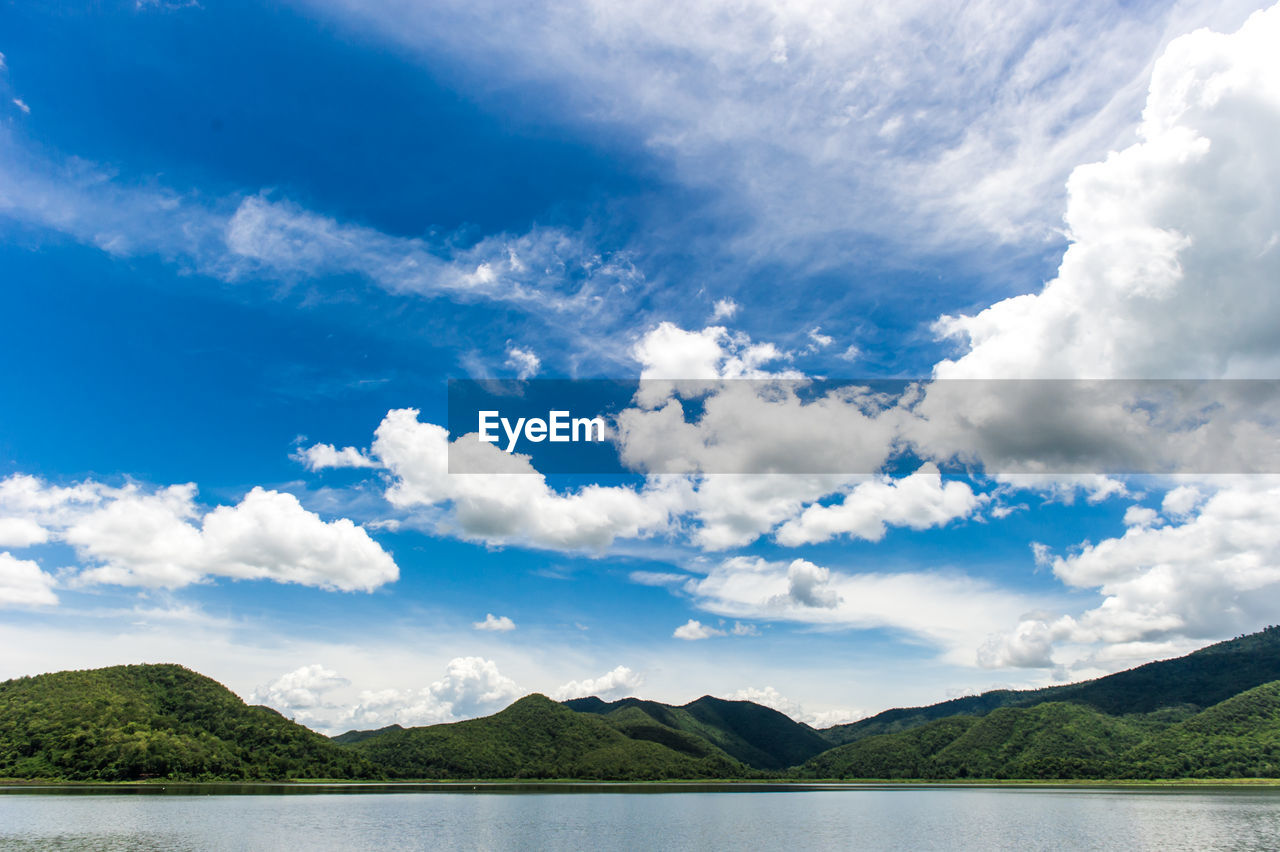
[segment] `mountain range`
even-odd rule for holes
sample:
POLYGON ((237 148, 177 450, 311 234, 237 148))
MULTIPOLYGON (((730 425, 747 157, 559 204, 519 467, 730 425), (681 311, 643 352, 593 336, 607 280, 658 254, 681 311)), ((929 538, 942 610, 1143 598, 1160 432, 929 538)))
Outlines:
POLYGON ((818 730, 756 703, 705 696, 680 707, 631 697, 611 702, 592 696, 559 703, 534 693, 489 717, 421 727, 392 726, 327 738, 264 707, 247 705, 221 684, 175 664, 134 665, 24 677, 0 683, 0 778, 73 781, 319 779, 584 779, 617 780, 712 779, 1120 779, 1280 777, 1280 628, 1272 627, 1178 657, 1081 683, 1030 690, 998 690, 921 707, 892 709, 850 724, 818 730))

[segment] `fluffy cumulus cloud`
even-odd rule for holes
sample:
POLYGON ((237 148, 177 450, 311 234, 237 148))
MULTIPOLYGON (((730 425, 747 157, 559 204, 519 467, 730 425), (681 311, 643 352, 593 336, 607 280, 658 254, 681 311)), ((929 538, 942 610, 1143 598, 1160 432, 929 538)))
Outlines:
POLYGON ((725 635, 725 631, 706 625, 696 619, 690 619, 684 624, 676 628, 673 633, 673 637, 679 639, 687 641, 695 641, 707 639, 712 637, 725 635))
POLYGON ((443 427, 419 421, 416 409, 390 411, 376 431, 371 453, 386 467, 394 479, 385 494, 391 505, 408 510, 449 506, 452 511, 438 523, 466 538, 493 543, 522 543, 554 549, 602 549, 618 538, 637 538, 666 530, 673 513, 687 500, 687 483, 673 480, 647 483, 643 488, 588 486, 567 494, 554 491, 524 456, 507 454, 493 445, 463 436, 452 447, 464 469, 488 472, 449 475, 449 435, 443 427))
POLYGON ((514 543, 552 549, 604 549, 620 539, 680 536, 706 551, 740 547, 772 533, 786 547, 846 536, 879 541, 890 527, 929 528, 973 515, 986 502, 967 483, 944 481, 934 465, 898 481, 867 478, 898 448, 910 411, 865 386, 825 388, 806 394, 811 382, 795 371, 767 369, 787 357, 781 350, 715 326, 692 332, 664 322, 650 329, 634 347, 642 378, 633 404, 617 414, 614 430, 621 463, 646 474, 642 487, 588 485, 569 492, 554 490, 524 455, 507 453, 470 435, 450 436, 442 426, 420 421, 416 409, 390 410, 377 429, 370 450, 317 444, 296 454, 309 468, 382 466, 391 476, 384 496, 395 508, 419 515, 441 532, 493 544, 514 543), (832 495, 842 498, 836 505, 817 505, 832 495))
POLYGON ((29 518, 19 517, 0 518, 0 547, 24 548, 47 542, 50 536, 48 531, 39 524, 29 518))
POLYGON ((507 350, 506 366, 515 371, 518 379, 524 380, 537 374, 541 367, 541 359, 533 350, 516 346, 510 346, 507 350))
POLYGON ((519 696, 520 690, 515 682, 503 675, 493 661, 480 657, 458 657, 448 663, 443 677, 422 688, 395 688, 360 691, 353 696, 350 681, 335 671, 319 664, 302 666, 255 690, 249 700, 267 705, 300 723, 329 732, 382 727, 390 724, 419 725, 456 721, 496 712, 519 696))
POLYGON ((56 583, 54 577, 44 572, 36 562, 17 558, 7 552, 0 552, 0 606, 43 606, 56 604, 58 600, 53 590, 56 583))
POLYGON ((1280 604, 1280 484, 1273 476, 1231 480, 1204 497, 1200 487, 1184 486, 1169 491, 1160 512, 1140 506, 1126 512, 1127 528, 1122 536, 1084 543, 1061 556, 1040 545, 1036 550, 1037 560, 1070 588, 1097 591, 1102 603, 1081 613, 1054 615, 1042 612, 1020 618, 1012 631, 991 637, 982 648, 979 661, 988 666, 1048 667, 1056 664, 1074 665, 1100 658, 1139 656, 1152 646, 1198 643, 1270 625, 1280 604))
POLYGON ((830 570, 803 559, 797 559, 792 561, 787 570, 788 589, 786 594, 776 597, 776 602, 782 605, 793 604, 801 607, 834 608, 841 602, 838 593, 830 587, 830 570))
POLYGON ((509 632, 516 629, 516 624, 512 619, 506 616, 496 616, 489 612, 482 621, 474 622, 472 626, 477 630, 495 632, 509 632))
POLYGON ((1280 80, 1271 46, 1280 36, 1280 6, 1254 14, 1232 35, 1200 30, 1173 40, 1154 66, 1137 142, 1097 162, 1077 167, 1069 178, 1066 217, 1070 241, 1055 278, 1037 292, 1006 299, 974 315, 943 317, 936 328, 964 346, 963 355, 938 363, 912 437, 939 457, 965 453, 984 459, 990 471, 1038 473, 1174 472, 1195 473, 1280 471, 1276 437, 1277 403, 1269 387, 1212 381, 1168 383, 1142 380, 1272 379, 1280 368, 1280 302, 1273 296, 1280 274, 1280 157, 1273 141, 1280 129, 1280 80))
POLYGON ((578 697, 594 696, 607 700, 614 700, 634 694, 635 690, 643 683, 643 676, 627 667, 621 665, 598 677, 569 682, 555 690, 552 696, 555 700, 562 701, 578 697))
POLYGON ((1201 30, 1174 40, 1155 65, 1137 142, 1102 161, 1075 169, 1069 181, 1066 219, 1071 240, 1056 277, 1039 292, 1002 301, 975 315, 944 318, 940 330, 970 342, 969 351, 957 360, 941 363, 936 372, 940 378, 1130 378, 1275 376, 1280 363, 1280 302, 1270 296, 1280 275, 1280 154, 1273 142, 1280 130, 1280 76, 1276 72, 1273 46, 1280 37, 1280 6, 1252 15, 1238 32, 1228 35, 1201 30))
POLYGON ((896 573, 835 571, 802 559, 779 563, 758 557, 739 556, 723 560, 696 581, 687 583, 684 589, 702 609, 724 617, 760 620, 781 620, 839 629, 890 628, 937 646, 943 658, 957 665, 974 666, 976 650, 989 640, 990 625, 1013 624, 1027 611, 1045 609, 1042 599, 1002 589, 972 577, 945 572, 902 572, 896 573))
POLYGON ((323 724, 333 716, 336 706, 330 699, 330 693, 350 683, 337 673, 319 664, 310 664, 285 674, 269 684, 258 688, 250 697, 250 702, 266 705, 278 710, 291 719, 307 725, 323 724))
POLYGON ((360 450, 351 446, 337 448, 333 444, 321 443, 305 448, 299 448, 292 457, 303 464, 308 470, 317 471, 332 468, 377 468, 377 463, 360 450))
POLYGON ((43 526, 50 538, 73 546, 83 568, 72 577, 76 584, 104 583, 133 586, 175 588, 217 577, 299 584, 342 591, 371 590, 398 578, 397 564, 363 529, 345 518, 328 521, 305 509, 293 495, 255 487, 236 505, 220 505, 206 512, 197 503, 195 485, 187 484, 148 490, 133 483, 117 488, 89 480, 70 487, 54 486, 30 476, 14 475, 0 483, 0 516, 43 526))
POLYGON ((984 502, 966 483, 957 481, 944 482, 936 466, 926 465, 914 474, 897 480, 879 479, 857 485, 836 504, 810 506, 798 517, 781 526, 776 533, 777 542, 790 546, 825 541, 840 535, 877 541, 884 537, 888 525, 922 529, 944 525, 950 521, 971 516, 984 502))
POLYGON ((420 725, 455 721, 493 713, 508 705, 521 694, 520 686, 500 672, 495 662, 481 657, 460 657, 449 661, 444 677, 420 689, 390 689, 361 692, 357 704, 347 712, 342 723, 355 728, 381 727, 389 724, 420 725))

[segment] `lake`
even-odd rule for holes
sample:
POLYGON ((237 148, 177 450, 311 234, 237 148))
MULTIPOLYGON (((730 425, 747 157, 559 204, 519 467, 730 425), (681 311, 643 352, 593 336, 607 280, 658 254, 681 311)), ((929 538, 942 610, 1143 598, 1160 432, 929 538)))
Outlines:
POLYGON ((787 849, 972 850, 1270 850, 1280 849, 1280 787, 1164 788, 859 785, 443 785, 251 785, 88 788, 0 788, 0 850, 164 850, 412 850, 429 848, 515 850, 783 848, 787 849))

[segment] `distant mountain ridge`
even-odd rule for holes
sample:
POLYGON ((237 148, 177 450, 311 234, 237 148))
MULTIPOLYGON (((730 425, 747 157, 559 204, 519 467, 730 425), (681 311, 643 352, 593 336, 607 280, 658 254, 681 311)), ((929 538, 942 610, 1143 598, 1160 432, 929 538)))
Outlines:
POLYGON ((663 726, 703 738, 741 762, 758 769, 783 769, 797 764, 829 748, 831 744, 816 730, 774 709, 752 702, 704 696, 680 707, 634 698, 624 698, 610 703, 593 696, 562 702, 575 711, 615 718, 619 712, 629 709, 638 711, 663 726))
POLYGON ((135 665, 25 677, 0 683, 0 778, 93 781, 145 780, 420 779, 580 779, 621 780, 811 778, 859 779, 1056 778, 1207 778, 1280 777, 1280 628, 1272 627, 1177 657, 1082 683, 1022 691, 999 690, 924 707, 892 709, 852 724, 817 730, 763 705, 704 696, 680 707, 631 697, 610 702, 592 696, 558 703, 536 693, 487 718, 413 728, 397 725, 325 738, 265 707, 251 707, 219 683, 175 664, 135 665))
POLYGON ((833 744, 844 744, 869 736, 903 731, 942 718, 959 715, 981 716, 1004 707, 1029 707, 1051 701, 1084 704, 1111 715, 1152 712, 1165 707, 1186 706, 1204 709, 1251 688, 1280 679, 1280 627, 1270 626, 1259 632, 1216 643, 1181 657, 1151 663, 1089 681, 1032 690, 997 690, 920 707, 891 709, 859 721, 821 730, 821 734, 833 744))
POLYGON ((869 736, 824 752, 791 772, 794 777, 834 779, 1128 779, 1280 777, 1280 680, 1246 691, 1188 716, 1186 709, 1115 717, 1083 704, 1048 702, 1030 707, 1002 707, 984 716, 950 716, 901 732, 869 736))
POLYGON ((634 738, 602 718, 574 711, 535 693, 525 697, 493 716, 459 722, 389 731, 355 741, 349 748, 385 769, 394 778, 480 778, 642 780, 743 777, 751 770, 714 747, 674 731, 664 742, 653 736, 634 738))

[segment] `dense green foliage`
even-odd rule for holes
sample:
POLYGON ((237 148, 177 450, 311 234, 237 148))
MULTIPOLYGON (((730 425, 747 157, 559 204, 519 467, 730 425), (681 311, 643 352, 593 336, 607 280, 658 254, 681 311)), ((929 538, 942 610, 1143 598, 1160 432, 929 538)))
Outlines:
POLYGON ((1089 706, 1111 715, 1144 714, 1175 706, 1203 709, 1256 686, 1280 679, 1280 627, 1268 627, 1264 631, 1211 645, 1183 657, 1151 663, 1091 681, 1032 690, 998 690, 923 707, 894 709, 851 724, 832 727, 821 732, 830 742, 839 745, 872 736, 908 730, 934 720, 957 715, 981 716, 1003 707, 1029 707, 1048 702, 1070 702, 1089 706))
POLYGON ((174 780, 256 780, 306 778, 525 779, 563 778, 617 780, 762 778, 791 767, 791 777, 862 779, 1047 779, 1280 777, 1280 629, 1273 628, 1189 654, 1088 682, 1032 691, 997 691, 922 708, 889 711, 865 721, 820 732, 759 704, 704 697, 679 707, 631 698, 611 703, 589 697, 559 704, 539 695, 530 695, 491 717, 419 728, 386 727, 327 739, 265 707, 250 707, 218 683, 176 665, 127 666, 43 675, 0 682, 0 778, 101 781, 159 778, 174 780))
POLYGON ((81 780, 129 780, 153 777, 197 780, 319 778, 365 778, 380 774, 362 758, 268 708, 248 706, 221 684, 177 665, 134 665, 20 678, 0 683, 0 777, 81 780))
POLYGON ((1185 711, 1113 716, 1079 704, 1051 702, 1028 708, 1001 708, 982 717, 957 716, 931 722, 907 731, 868 737, 827 751, 795 770, 793 775, 806 778, 945 779, 984 778, 1048 779, 1280 777, 1280 681, 1255 688, 1176 722, 1185 711))
POLYGON ((829 743, 815 730, 773 709, 747 701, 732 701, 705 696, 680 707, 632 698, 628 698, 609 703, 594 697, 567 701, 565 705, 580 712, 604 715, 606 719, 615 719, 621 711, 638 711, 658 724, 699 738, 748 766, 763 770, 782 769, 798 764, 830 747, 829 743))
POLYGON ((1280 682, 1273 682, 1242 693, 1185 720, 1169 726, 1128 753, 1115 774, 1119 777, 1152 778, 1182 777, 1201 778, 1280 777, 1280 682))
MULTIPOLYGON (((648 725, 650 736, 633 740, 603 718, 573 711, 538 694, 525 697, 494 716, 454 723, 393 731, 363 739, 350 747, 398 778, 479 778, 645 780, 743 777, 751 773, 748 768, 713 749, 671 731, 675 738, 664 744, 656 739, 667 736, 648 725)), ((620 721, 621 728, 636 727, 640 720, 628 716, 620 721)))

